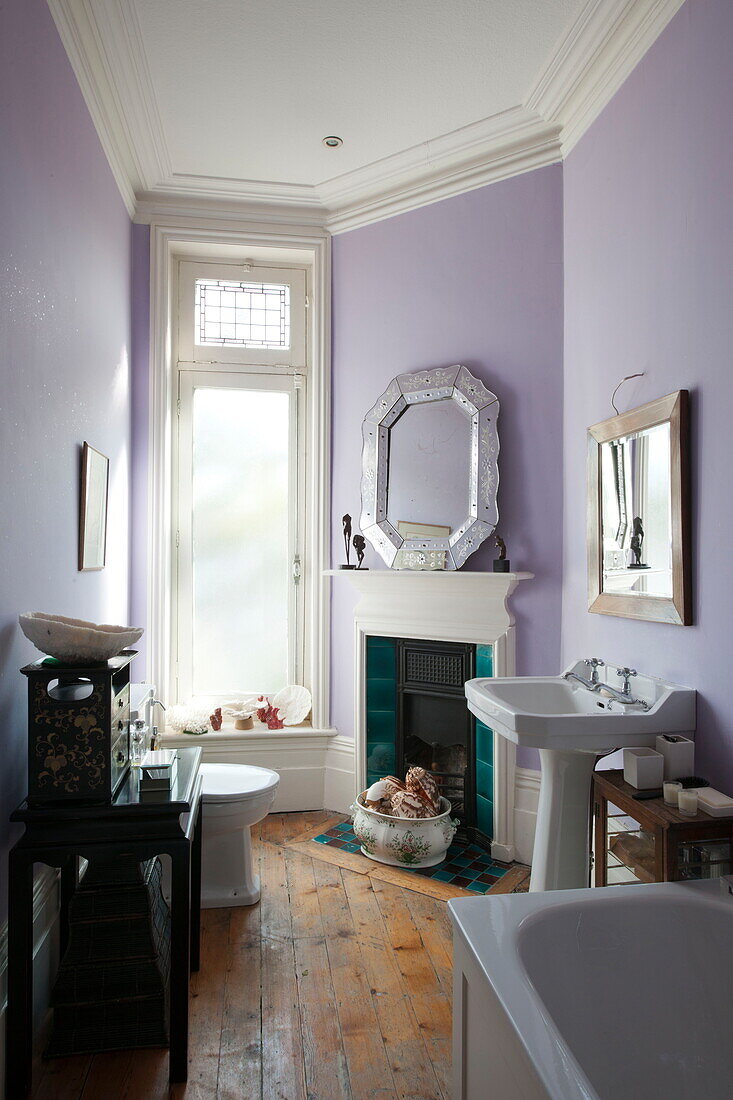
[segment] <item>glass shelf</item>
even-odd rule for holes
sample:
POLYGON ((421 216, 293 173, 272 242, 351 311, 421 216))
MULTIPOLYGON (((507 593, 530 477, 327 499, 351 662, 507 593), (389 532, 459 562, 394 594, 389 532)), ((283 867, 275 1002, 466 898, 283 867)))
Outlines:
POLYGON ((606 880, 609 885, 635 884, 641 882, 653 882, 655 878, 655 838, 653 833, 643 829, 636 820, 609 803, 608 810, 605 851, 606 865, 606 880))

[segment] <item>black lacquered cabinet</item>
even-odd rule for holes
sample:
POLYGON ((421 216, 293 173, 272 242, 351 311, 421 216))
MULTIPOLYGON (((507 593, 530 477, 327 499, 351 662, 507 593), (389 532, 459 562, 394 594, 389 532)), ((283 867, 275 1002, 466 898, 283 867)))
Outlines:
POLYGON ((130 668, 136 651, 129 650, 105 662, 86 666, 66 665, 49 657, 20 669, 28 680, 28 801, 30 805, 75 801, 108 803, 118 791, 129 770, 130 668))

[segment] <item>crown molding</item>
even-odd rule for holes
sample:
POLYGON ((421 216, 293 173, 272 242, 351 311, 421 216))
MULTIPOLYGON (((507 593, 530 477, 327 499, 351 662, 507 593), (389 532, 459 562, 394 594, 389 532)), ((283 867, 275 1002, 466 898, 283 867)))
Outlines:
POLYGON ((285 227, 292 231, 300 229, 305 233, 313 232, 322 235, 326 233, 326 213, 322 205, 302 205, 278 203, 267 201, 249 201, 240 197, 228 197, 222 198, 184 193, 171 193, 161 189, 141 194, 137 199, 133 221, 143 224, 169 224, 181 227, 194 224, 215 229, 219 227, 250 229, 265 225, 272 228, 285 227))
POLYGON ((258 218, 271 224, 323 227, 338 234, 562 160, 590 126, 685 0, 587 0, 577 19, 558 44, 523 104, 316 185, 215 177, 174 172, 146 60, 143 40, 132 0, 47 0, 127 209, 138 223, 171 218, 250 223, 258 218))
POLYGON ((317 190, 328 211, 326 224, 333 233, 339 233, 462 193, 496 181, 557 162, 561 157, 558 127, 545 122, 522 107, 515 107, 491 118, 479 121, 433 140, 320 184, 317 190))
POLYGON ((683 4, 685 0, 589 0, 554 52, 526 99, 527 108, 549 122, 559 125, 562 156, 566 156, 595 120, 683 4))
POLYGON ((322 209, 322 203, 315 185, 252 180, 229 177, 218 177, 179 173, 170 173, 153 192, 221 201, 290 205, 322 209))

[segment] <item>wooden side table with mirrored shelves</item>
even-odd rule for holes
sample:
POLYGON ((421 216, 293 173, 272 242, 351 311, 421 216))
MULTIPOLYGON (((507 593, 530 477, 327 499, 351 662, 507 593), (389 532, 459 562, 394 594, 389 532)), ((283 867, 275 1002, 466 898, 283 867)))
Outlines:
POLYGON ((593 789, 594 854, 594 885, 604 886, 654 882, 696 880, 730 874, 733 867, 733 817, 714 817, 701 810, 693 817, 684 816, 677 808, 665 804, 662 797, 645 800, 634 799, 635 789, 624 781, 622 770, 594 772, 593 789))

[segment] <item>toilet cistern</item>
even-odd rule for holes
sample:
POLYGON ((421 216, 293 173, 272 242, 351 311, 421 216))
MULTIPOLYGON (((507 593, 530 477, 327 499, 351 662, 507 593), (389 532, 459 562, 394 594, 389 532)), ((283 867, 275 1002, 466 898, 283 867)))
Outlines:
POLYGON ((530 891, 580 888, 589 885, 589 818, 590 784, 597 757, 623 747, 654 747, 657 733, 684 733, 691 738, 695 729, 695 691, 636 671, 622 665, 609 666, 597 657, 573 662, 560 677, 534 677, 482 678, 467 681, 465 688, 469 709, 486 725, 515 744, 540 749, 541 778, 530 891), (609 677, 621 677, 621 688, 610 682, 609 677), (631 695, 630 680, 634 678, 635 694, 631 695), (592 668, 590 679, 582 670, 592 668))

